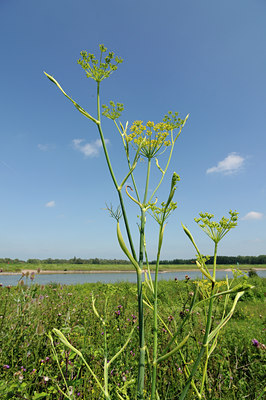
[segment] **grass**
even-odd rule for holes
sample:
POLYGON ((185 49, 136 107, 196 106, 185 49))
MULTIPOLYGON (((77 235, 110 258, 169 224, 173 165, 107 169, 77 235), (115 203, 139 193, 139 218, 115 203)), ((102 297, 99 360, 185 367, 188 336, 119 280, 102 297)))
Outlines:
MULTIPOLYGON (((60 272, 73 271, 73 272, 80 271, 84 272, 101 271, 116 271, 123 272, 128 271, 132 272, 135 271, 130 264, 63 264, 42 264, 20 263, 15 263, 7 264, 1 263, 0 268, 3 272, 18 273, 24 270, 33 270, 37 271, 39 269, 42 271, 56 271, 60 272)), ((198 268, 193 264, 183 264, 181 265, 177 264, 173 265, 163 264, 160 266, 160 270, 167 271, 171 271, 194 270, 198 268)), ((263 264, 251 265, 246 264, 237 266, 240 269, 244 271, 247 271, 251 269, 265 269, 266 265, 263 264)), ((220 270, 231 268, 236 266, 229 265, 217 265, 217 269, 220 270)), ((155 265, 150 265, 151 270, 155 270, 155 265)))
MULTIPOLYGON (((99 378, 103 376, 102 364, 103 360, 103 329, 100 321, 92 311, 91 292, 96 298, 96 306, 100 315, 104 314, 105 299, 109 298, 106 312, 109 354, 110 358, 122 347, 133 326, 137 328, 138 320, 136 314, 136 286, 130 283, 108 284, 97 283, 67 286, 52 284, 44 286, 34 284, 30 286, 4 287, 0 288, 0 400, 17 399, 37 400, 42 398, 50 400, 60 400, 64 398, 57 388, 66 391, 65 384, 59 372, 57 362, 46 334, 54 328, 60 329, 67 337, 70 342, 80 350, 99 378)), ((245 293, 238 305, 235 314, 221 334, 214 354, 211 358, 206 385, 206 400, 257 399, 263 389, 263 359, 265 362, 265 350, 252 346, 252 339, 257 339, 261 344, 265 339, 265 328, 266 312, 263 301, 266 284, 266 279, 249 277, 248 282, 256 286, 253 291, 245 293)), ((92 378, 76 355, 54 338, 58 357, 66 382, 73 392, 73 399, 94 400, 102 398, 92 378)), ((186 311, 188 301, 195 284, 191 281, 161 281, 159 285, 159 312, 171 332, 179 325, 186 311)), ((116 391, 130 399, 134 399, 137 361, 138 336, 136 331, 125 351, 116 360, 110 372, 110 390, 113 400, 117 399, 116 391)), ((168 400, 176 400, 185 382, 184 363, 181 354, 177 353, 159 366, 158 388, 161 399, 168 400)), ((198 344, 202 339, 203 333, 201 329, 204 318, 204 310, 199 306, 184 331, 184 336, 189 329, 194 331, 183 354, 190 368, 190 361, 195 359, 198 344)), ((164 326, 159 324, 159 353, 170 339, 164 326)), ((151 340, 152 328, 150 311, 147 307, 145 311, 146 323, 147 343, 151 340)), ((213 323, 215 327, 220 312, 219 299, 217 299, 213 323)), ((191 391, 187 400, 194 400, 195 396, 191 391)), ((201 372, 201 367, 195 381, 199 379, 201 372)), ((147 372, 147 390, 150 376, 147 372)))

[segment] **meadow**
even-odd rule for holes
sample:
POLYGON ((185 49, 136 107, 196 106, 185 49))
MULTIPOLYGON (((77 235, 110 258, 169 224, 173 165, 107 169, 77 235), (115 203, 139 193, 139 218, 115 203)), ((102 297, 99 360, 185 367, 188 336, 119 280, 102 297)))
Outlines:
MULTIPOLYGON (((34 264, 25 262, 23 263, 0 263, 0 270, 5 273, 19 273, 26 270, 43 272, 47 271, 62 272, 71 271, 75 272, 80 271, 84 272, 97 271, 117 271, 121 272, 128 271, 135 272, 135 270, 130 263, 124 264, 79 264, 59 263, 47 264, 39 263, 41 264, 34 263, 34 264)), ((196 270, 197 268, 195 264, 165 264, 161 263, 160 266, 160 271, 183 271, 196 270)), ((243 271, 247 271, 251 269, 266 269, 266 264, 242 264, 237 267, 243 271)), ((232 267, 231 265, 221 264, 217 264, 217 270, 225 270, 232 267)), ((150 268, 153 272, 156 266, 155 264, 150 264, 150 268)))
MULTIPOLYGON (((106 328, 109 360, 124 345, 132 329, 135 328, 128 345, 113 363, 109 375, 109 383, 111 399, 118 399, 118 394, 125 399, 133 399, 135 395, 135 382, 137 378, 138 326, 136 285, 128 283, 110 284, 89 284, 66 286, 51 284, 42 286, 32 283, 28 286, 21 284, 14 287, 0 287, 0 396, 1 400, 14 399, 35 400, 39 399, 60 400, 66 398, 63 393, 69 387, 73 399, 94 400, 103 398, 91 375, 77 354, 64 345, 53 335, 55 352, 47 335, 54 328, 60 329, 72 345, 79 349, 99 380, 103 381, 103 364, 104 352, 103 329, 101 321, 93 312, 92 299, 93 294, 99 315, 104 317, 107 322, 106 328)), ((266 285, 266 279, 255 277, 245 278, 255 288, 246 292, 239 301, 235 312, 230 321, 220 333, 215 351, 210 358, 204 400, 262 399, 265 356, 265 311, 264 296, 266 285)), ((178 352, 160 364, 158 371, 158 392, 160 399, 169 400, 178 399, 184 385, 189 368, 195 357, 204 334, 204 307, 200 304, 195 308, 184 329, 184 334, 189 331, 193 332, 184 350, 178 352)), ((182 323, 186 315, 196 283, 188 279, 184 281, 159 281, 158 286, 158 311, 160 316, 158 328, 158 350, 165 348, 171 337, 171 332, 182 323)), ((149 341, 152 334, 152 311, 146 306, 145 317, 146 340, 149 341)), ((214 327, 220 317, 221 309, 219 296, 214 305, 212 324, 214 327)), ((148 383, 151 375, 149 361, 151 354, 147 357, 147 374, 145 378, 148 383)), ((196 383, 200 378, 204 365, 202 363, 194 379, 196 383)), ((192 386, 187 398, 195 399, 192 386)), ((226 282, 220 281, 219 287, 222 291, 226 282)), ((145 391, 145 399, 149 399, 149 394, 145 391)), ((144 289, 144 297, 149 295, 144 289)))

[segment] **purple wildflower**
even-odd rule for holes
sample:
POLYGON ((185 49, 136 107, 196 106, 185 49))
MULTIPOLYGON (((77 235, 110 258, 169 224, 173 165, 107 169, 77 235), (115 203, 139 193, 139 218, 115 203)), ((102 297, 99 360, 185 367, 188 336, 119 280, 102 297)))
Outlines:
POLYGON ((254 339, 252 339, 252 344, 256 347, 258 348, 260 344, 258 340, 254 339))

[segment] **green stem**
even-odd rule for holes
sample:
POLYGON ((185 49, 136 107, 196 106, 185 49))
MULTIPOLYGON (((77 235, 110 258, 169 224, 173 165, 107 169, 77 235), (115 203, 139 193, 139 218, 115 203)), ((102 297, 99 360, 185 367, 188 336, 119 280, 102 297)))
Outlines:
POLYGON ((136 252, 135 251, 133 241, 131 235, 131 234, 127 217, 124 204, 123 198, 121 192, 122 191, 118 191, 118 195, 122 212, 125 226, 127 234, 128 239, 130 246, 133 258, 136 260, 137 260, 136 252))
POLYGON ((153 294, 154 292, 154 287, 151 275, 150 264, 149 266, 148 256, 146 248, 145 236, 144 239, 144 244, 145 258, 145 262, 147 269, 148 273, 148 277, 150 290, 151 290, 153 294))
MULTIPOLYGON (((132 166, 130 162, 129 156, 128 145, 125 140, 122 134, 116 121, 115 119, 114 122, 122 138, 124 147, 126 154, 129 170, 133 169, 132 168, 132 166)), ((134 188, 137 198, 137 199, 140 204, 140 199, 137 188, 133 173, 132 171, 131 176, 131 177, 134 188)))
MULTIPOLYGON (((144 253, 144 233, 145 227, 146 213, 142 207, 141 212, 140 240, 139 255, 139 265, 140 269, 137 274, 137 284, 138 300, 139 322, 139 348, 140 352, 139 357, 138 376, 137 389, 137 400, 144 400, 143 394, 144 388, 145 362, 145 346, 144 323, 143 301, 142 284, 142 276, 144 253)), ((144 207, 147 200, 148 189, 150 174, 151 161, 152 160, 148 159, 148 163, 147 170, 145 190, 143 203, 144 207)))
POLYGON ((205 378, 206 380, 207 369, 209 356, 208 351, 208 345, 206 348, 206 358, 204 366, 202 381, 201 383, 200 394, 202 396, 204 388, 205 378))
MULTIPOLYGON (((194 365, 187 382, 185 386, 179 399, 180 400, 184 400, 190 387, 191 383, 192 380, 195 374, 200 363, 202 356, 206 351, 206 355, 208 355, 207 351, 209 350, 207 349, 208 343, 208 337, 210 332, 212 319, 212 314, 214 297, 213 297, 215 290, 215 282, 212 282, 212 286, 208 310, 206 327, 205 329, 205 333, 202 345, 196 361, 195 361, 194 365)), ((215 243, 214 257, 213 274, 213 278, 215 279, 216 266, 217 252, 217 243, 215 243)), ((205 364, 204 372, 203 375, 202 380, 201 387, 203 387, 206 376, 207 370, 207 365, 205 364)), ((207 363, 208 362, 208 358, 207 357, 206 362, 207 363)))
POLYGON ((110 398, 108 390, 108 354, 107 339, 106 320, 106 312, 107 304, 107 300, 106 298, 105 305, 105 314, 103 322, 104 336, 104 384, 105 398, 108 399, 110 398))
POLYGON ((215 242, 214 258, 213 269, 213 279, 215 282, 216 278, 216 268, 217 252, 217 248, 218 244, 219 243, 215 242))
MULTIPOLYGON (((165 355, 168 351, 171 346, 176 340, 177 336, 182 332, 183 328, 183 327, 189 318, 190 318, 192 310, 195 304, 196 299, 198 292, 198 286, 197 284, 190 306, 189 311, 183 320, 181 324, 174 335, 171 335, 172 337, 171 341, 169 342, 163 351, 162 355, 165 355)), ((181 300, 182 298, 182 304, 184 301, 180 291, 181 300)))
POLYGON ((110 160, 105 141, 101 126, 100 113, 100 97, 99 92, 100 84, 101 83, 97 82, 97 112, 98 120, 97 125, 99 132, 104 152, 109 171, 115 187, 118 193, 120 203, 124 221, 129 242, 132 254, 135 260, 137 260, 136 254, 134 248, 133 241, 131 235, 128 221, 122 196, 121 191, 115 177, 110 160))
MULTIPOLYGON (((180 349, 179 353, 183 362, 184 366, 184 373, 186 377, 189 377, 189 369, 186 363, 185 358, 181 350, 180 349)), ((202 397, 198 391, 195 384, 194 380, 192 378, 191 384, 195 392, 199 399, 203 398, 202 397)))
MULTIPOLYGON (((207 322, 205 335, 204 340, 206 352, 206 360, 203 373, 201 385, 200 394, 202 395, 204 387, 204 385, 207 375, 207 369, 209 358, 209 351, 207 342, 211 327, 212 313, 213 303, 214 299, 213 295, 215 294, 215 283, 213 283, 212 282, 212 287, 210 303, 207 322)), ((218 245, 216 241, 215 244, 214 254, 213 273, 213 278, 214 282, 215 282, 216 270, 217 251, 217 247, 218 245)))
POLYGON ((172 143, 170 152, 166 166, 164 170, 163 172, 162 170, 162 175, 160 180, 157 186, 153 192, 151 196, 149 201, 151 201, 155 194, 159 188, 166 173, 169 166, 173 151, 174 147, 175 140, 173 140, 173 131, 171 131, 171 137, 172 143))
MULTIPOLYGON (((140 234, 140 238, 139 257, 139 266, 141 270, 143 269, 144 249, 144 234, 146 219, 146 212, 142 207, 141 212, 141 219, 140 234)), ((151 163, 151 159, 148 159, 147 173, 146 177, 146 181, 144 197, 143 202, 143 206, 144 208, 147 200, 148 189, 150 174, 151 163)))
POLYGON ((139 359, 138 370, 137 393, 137 398, 138 400, 142 400, 144 399, 143 395, 144 387, 145 363, 145 346, 144 323, 144 315, 143 304, 142 281, 142 275, 141 271, 137 271, 137 284, 138 302, 139 324, 139 359))
POLYGON ((58 359, 57 353, 54 346, 54 343, 51 333, 49 333, 48 336, 50 340, 52 348, 52 351, 55 358, 60 372, 64 382, 66 388, 69 395, 69 389, 66 381, 65 376, 61 368, 61 366, 58 359))
MULTIPOLYGON (((160 256, 160 252, 162 243, 162 240, 159 240, 159 244, 158 248, 155 273, 154 288, 154 305, 153 320, 154 324, 153 331, 153 354, 152 375, 151 399, 151 400, 155 400, 156 390, 157 367, 157 363, 158 341, 158 276, 160 256)), ((160 226, 159 238, 161 237, 163 229, 163 222, 160 226)))

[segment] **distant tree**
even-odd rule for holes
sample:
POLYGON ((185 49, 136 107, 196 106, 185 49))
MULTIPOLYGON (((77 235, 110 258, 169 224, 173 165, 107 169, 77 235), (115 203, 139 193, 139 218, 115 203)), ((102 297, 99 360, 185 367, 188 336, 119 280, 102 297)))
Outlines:
POLYGON ((266 264, 266 255, 259 255, 257 258, 257 264, 266 264))
POLYGON ((32 264, 39 264, 40 262, 40 260, 38 259, 29 259, 28 258, 27 263, 32 264))

